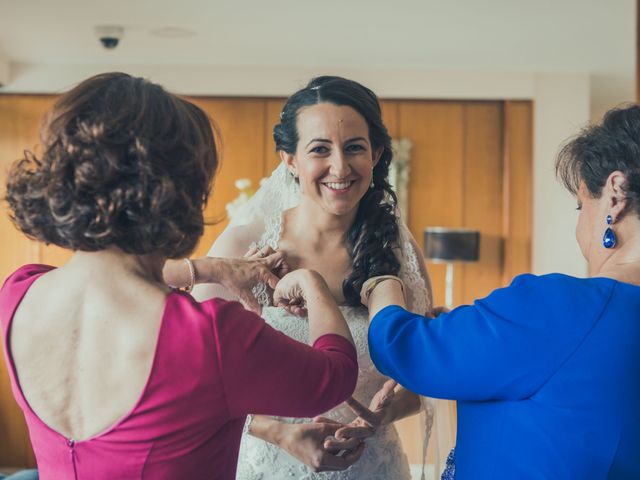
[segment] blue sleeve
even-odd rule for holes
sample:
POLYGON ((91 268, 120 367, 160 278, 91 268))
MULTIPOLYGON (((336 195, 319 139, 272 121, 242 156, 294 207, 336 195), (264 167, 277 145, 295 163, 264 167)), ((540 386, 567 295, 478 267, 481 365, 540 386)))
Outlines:
POLYGON ((539 277, 526 274, 516 278, 509 287, 499 289, 470 306, 463 306, 432 319, 408 312, 397 305, 386 307, 373 318, 369 330, 369 344, 372 360, 382 373, 395 379, 407 389, 427 396, 472 401, 527 398, 537 391, 578 347, 598 320, 611 296, 615 282, 611 280, 592 281, 556 274, 539 277))

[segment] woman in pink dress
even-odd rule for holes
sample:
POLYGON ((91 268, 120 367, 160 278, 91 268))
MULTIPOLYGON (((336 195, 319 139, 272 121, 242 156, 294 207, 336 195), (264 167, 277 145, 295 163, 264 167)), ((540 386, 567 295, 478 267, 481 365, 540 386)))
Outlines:
MULTIPOLYGON (((198 107, 163 90, 160 86, 118 72, 90 78, 60 98, 49 116, 43 134, 44 151, 40 159, 29 153, 10 170, 6 196, 15 225, 31 238, 74 250, 75 254, 62 268, 26 264, 9 277, 0 291, 0 322, 4 336, 4 349, 15 398, 24 412, 42 480, 157 479, 234 479, 239 442, 247 413, 312 417, 342 402, 353 392, 358 371, 352 337, 321 276, 310 270, 296 271, 279 280, 275 274, 285 266, 278 253, 262 259, 208 259, 165 262, 191 253, 204 229, 203 211, 217 167, 215 142, 208 118, 198 107), (274 300, 281 305, 308 309, 311 347, 287 338, 238 303, 214 299, 199 304, 187 293, 166 285, 192 286, 197 281, 219 283, 237 292, 247 291, 259 281, 275 287, 274 300)), ((336 457, 336 468, 350 459, 336 457)))

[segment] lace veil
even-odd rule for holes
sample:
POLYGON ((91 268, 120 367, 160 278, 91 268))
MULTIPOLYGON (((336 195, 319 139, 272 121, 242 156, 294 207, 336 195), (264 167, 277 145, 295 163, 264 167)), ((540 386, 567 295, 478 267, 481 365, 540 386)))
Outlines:
MULTIPOLYGON (((299 186, 282 162, 262 184, 256 193, 243 205, 237 208, 229 225, 216 241, 209 252, 209 256, 229 256, 229 245, 239 257, 255 244, 259 247, 270 246, 277 250, 283 227, 283 212, 299 204, 299 186)), ((431 302, 428 279, 423 271, 412 237, 406 225, 397 214, 400 231, 399 243, 401 268, 399 275, 405 284, 408 308, 416 313, 425 314, 431 306, 431 302)), ((438 441, 438 422, 434 422, 435 400, 421 396, 423 405, 423 479, 427 445, 431 434, 438 441)), ((198 300, 214 296, 229 298, 227 293, 213 286, 196 286, 195 295, 198 300)), ((258 284, 253 291, 261 305, 267 306, 270 300, 265 285, 258 284)), ((439 459, 448 452, 442 451, 434 444, 435 472, 440 473, 439 459)))

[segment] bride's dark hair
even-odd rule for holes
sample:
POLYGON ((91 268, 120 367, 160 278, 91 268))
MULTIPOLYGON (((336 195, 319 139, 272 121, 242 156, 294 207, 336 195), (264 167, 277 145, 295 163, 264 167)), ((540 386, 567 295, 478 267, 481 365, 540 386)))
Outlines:
POLYGON ((382 147, 382 154, 373 171, 373 186, 368 190, 360 201, 356 217, 347 234, 347 246, 352 262, 352 271, 342 284, 343 292, 348 303, 355 306, 360 305, 360 290, 365 280, 373 276, 388 274, 398 275, 400 264, 394 252, 398 245, 399 230, 395 214, 397 199, 388 181, 389 166, 392 158, 391 139, 382 120, 380 106, 376 95, 369 89, 354 81, 334 76, 321 76, 311 80, 306 87, 289 97, 282 111, 280 123, 275 126, 273 134, 277 151, 282 150, 290 154, 295 154, 299 138, 297 128, 297 115, 301 108, 325 102, 341 106, 349 106, 358 112, 367 122, 373 153, 382 147))

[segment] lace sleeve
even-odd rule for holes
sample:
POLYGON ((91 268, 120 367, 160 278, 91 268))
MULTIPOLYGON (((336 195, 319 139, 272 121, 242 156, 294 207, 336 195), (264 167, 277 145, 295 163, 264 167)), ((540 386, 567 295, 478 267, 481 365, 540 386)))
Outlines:
POLYGON ((431 285, 424 261, 423 257, 420 253, 417 245, 407 227, 402 223, 400 226, 400 235, 401 251, 402 255, 400 276, 407 287, 407 306, 410 311, 423 315, 430 311, 432 306, 432 298, 431 285))

